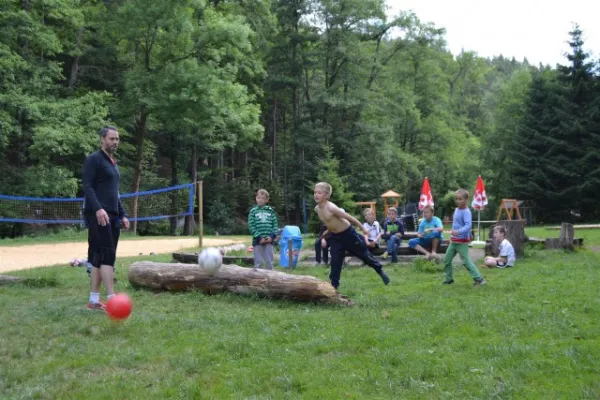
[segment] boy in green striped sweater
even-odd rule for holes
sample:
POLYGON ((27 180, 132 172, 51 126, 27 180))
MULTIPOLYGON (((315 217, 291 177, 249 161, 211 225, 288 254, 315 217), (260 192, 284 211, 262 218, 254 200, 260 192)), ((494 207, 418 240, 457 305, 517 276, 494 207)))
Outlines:
POLYGON ((273 243, 278 231, 277 217, 275 211, 271 207, 265 204, 269 201, 269 193, 263 189, 257 191, 256 200, 257 205, 252 208, 249 214, 248 221, 249 229, 253 239, 254 269, 259 269, 264 261, 267 269, 273 270, 273 243))

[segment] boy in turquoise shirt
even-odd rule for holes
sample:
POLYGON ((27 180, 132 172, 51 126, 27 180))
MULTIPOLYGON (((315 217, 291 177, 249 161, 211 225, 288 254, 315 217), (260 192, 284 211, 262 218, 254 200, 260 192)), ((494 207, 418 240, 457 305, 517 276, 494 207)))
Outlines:
POLYGON ((432 206, 428 205, 423 208, 423 220, 420 222, 418 230, 418 238, 409 239, 408 246, 425 255, 428 260, 433 259, 437 260, 437 249, 439 244, 442 239, 443 226, 441 220, 433 215, 434 211, 432 206), (431 248, 431 252, 427 251, 426 248, 431 248))

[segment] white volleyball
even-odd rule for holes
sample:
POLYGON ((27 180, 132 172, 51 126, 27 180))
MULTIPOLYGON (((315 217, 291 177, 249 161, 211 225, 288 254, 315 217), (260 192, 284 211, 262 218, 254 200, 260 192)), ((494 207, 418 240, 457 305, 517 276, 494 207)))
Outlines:
POLYGON ((207 248, 202 250, 198 257, 198 263, 200 267, 206 270, 213 275, 222 264, 222 254, 220 250, 216 248, 207 248))

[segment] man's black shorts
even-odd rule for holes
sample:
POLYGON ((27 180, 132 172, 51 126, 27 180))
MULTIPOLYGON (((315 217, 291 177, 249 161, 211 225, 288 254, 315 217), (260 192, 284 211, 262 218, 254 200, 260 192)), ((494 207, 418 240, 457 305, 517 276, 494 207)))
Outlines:
POLYGON ((88 227, 88 260, 94 267, 98 268, 102 265, 114 266, 115 264, 117 246, 120 234, 121 223, 121 219, 113 215, 109 214, 110 224, 104 226, 100 226, 95 215, 85 215, 85 220, 88 227))

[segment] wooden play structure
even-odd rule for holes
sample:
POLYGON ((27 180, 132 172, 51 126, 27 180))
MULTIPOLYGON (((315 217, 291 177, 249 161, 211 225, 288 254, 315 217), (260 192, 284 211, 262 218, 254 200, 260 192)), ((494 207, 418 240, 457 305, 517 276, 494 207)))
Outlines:
POLYGON ((399 201, 401 197, 401 195, 396 192, 392 190, 388 190, 388 191, 381 195, 381 196, 384 200, 384 216, 387 216, 388 209, 391 207, 396 207, 396 209, 399 205, 399 201), (388 205, 388 200, 388 198, 390 202, 388 205))
POLYGON ((500 222, 503 212, 505 212, 507 216, 507 220, 523 220, 519 209, 519 205, 517 199, 502 199, 501 203, 499 207, 496 220, 500 222), (513 218, 513 213, 514 215, 515 218, 513 218))

